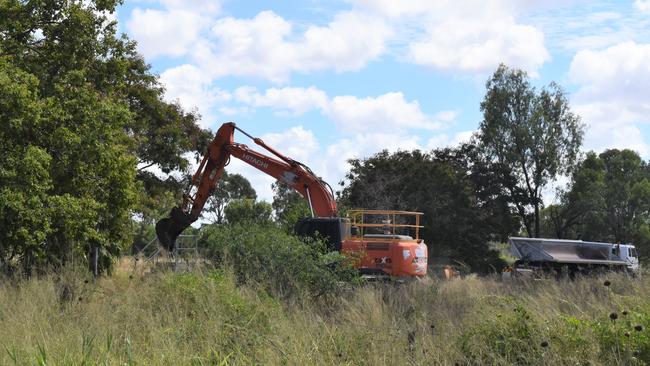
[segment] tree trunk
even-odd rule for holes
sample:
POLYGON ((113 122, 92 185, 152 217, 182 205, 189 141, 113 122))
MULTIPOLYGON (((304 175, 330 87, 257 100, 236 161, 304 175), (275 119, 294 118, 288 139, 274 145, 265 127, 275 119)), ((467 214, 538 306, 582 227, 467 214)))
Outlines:
POLYGON ((539 203, 536 199, 534 204, 535 206, 534 218, 535 230, 535 237, 539 237, 540 227, 539 208, 539 203))

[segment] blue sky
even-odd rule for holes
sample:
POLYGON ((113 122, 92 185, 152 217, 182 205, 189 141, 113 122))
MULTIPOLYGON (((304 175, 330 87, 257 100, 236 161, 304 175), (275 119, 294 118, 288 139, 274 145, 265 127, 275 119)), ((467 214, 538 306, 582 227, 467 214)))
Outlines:
MULTIPOLYGON (((333 185, 345 177, 347 159, 367 157, 383 149, 427 149, 454 145, 469 138, 481 120, 479 105, 483 97, 485 81, 501 62, 527 71, 537 88, 556 80, 568 91, 573 111, 579 114, 588 127, 584 149, 600 151, 608 147, 631 148, 650 159, 650 0, 623 1, 535 0, 446 0, 442 1, 384 0, 231 1, 223 0, 128 0, 117 11, 120 30, 139 43, 139 49, 166 87, 166 98, 179 101, 186 109, 197 109, 203 117, 200 124, 215 130, 223 122, 232 121, 290 156, 304 162, 333 185)), ((270 201, 272 179, 239 162, 232 162, 228 170, 243 174, 252 182, 260 197, 270 201)), ((240 134, 239 142, 253 144, 240 134)))

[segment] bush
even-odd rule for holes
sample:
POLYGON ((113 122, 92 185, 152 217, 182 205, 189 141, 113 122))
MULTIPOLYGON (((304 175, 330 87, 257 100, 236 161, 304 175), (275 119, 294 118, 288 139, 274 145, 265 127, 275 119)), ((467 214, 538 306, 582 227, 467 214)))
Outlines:
POLYGON ((544 349, 549 346, 541 337, 539 324, 531 316, 526 308, 518 304, 508 306, 509 301, 503 301, 499 304, 503 310, 499 312, 495 316, 487 315, 485 321, 477 324, 462 335, 460 347, 462 351, 472 363, 505 364, 509 363, 516 364, 530 364, 544 356, 544 349))
POLYGON ((262 286, 273 294, 284 298, 302 294, 313 296, 337 293, 344 288, 345 284, 358 279, 357 271, 345 264, 345 257, 337 252, 327 252, 325 243, 318 240, 301 239, 286 233, 281 229, 272 225, 242 224, 233 225, 213 225, 204 229, 200 241, 201 246, 207 248, 207 254, 217 265, 231 268, 239 284, 254 283, 262 286))

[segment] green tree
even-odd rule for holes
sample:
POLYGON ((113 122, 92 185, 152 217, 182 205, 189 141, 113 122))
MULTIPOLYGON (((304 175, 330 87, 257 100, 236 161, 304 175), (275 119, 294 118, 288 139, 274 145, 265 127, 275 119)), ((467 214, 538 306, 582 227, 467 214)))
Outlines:
POLYGON ((569 173, 575 162, 583 136, 583 127, 578 116, 571 113, 565 93, 558 84, 552 83, 538 92, 531 85, 525 72, 520 70, 511 70, 502 64, 486 84, 487 91, 481 106, 484 118, 480 125, 478 137, 482 151, 489 159, 509 168, 502 170, 502 182, 518 212, 529 236, 540 236, 540 208, 543 207, 542 189, 559 175, 569 173))
POLYGON ((298 221, 302 218, 310 217, 311 213, 308 202, 298 193, 285 183, 277 181, 271 185, 274 193, 272 207, 275 213, 276 220, 285 231, 290 232, 298 221))
POLYGON ((187 151, 202 151, 209 140, 209 133, 197 127, 197 114, 185 113, 176 104, 163 102, 163 90, 155 76, 135 49, 135 43, 117 35, 115 22, 109 22, 106 15, 114 10, 120 1, 30 1, 0 0, 0 126, 0 216, 0 255, 5 268, 21 264, 26 271, 48 265, 61 265, 72 259, 84 257, 90 247, 100 246, 104 265, 132 240, 132 216, 136 212, 146 215, 157 203, 144 197, 153 192, 164 192, 164 181, 155 181, 145 170, 146 166, 157 165, 164 171, 185 168, 188 162, 181 155, 187 151), (35 171, 25 171, 26 165, 35 171))
POLYGON ((542 231, 545 237, 569 238, 600 238, 602 229, 606 226, 604 213, 605 201, 605 167, 603 162, 594 152, 589 152, 573 171, 571 177, 571 188, 567 190, 559 190, 558 195, 560 203, 546 207, 542 212, 543 227, 542 231))
POLYGON ((237 199, 230 202, 224 209, 224 213, 227 223, 231 224, 246 223, 266 225, 272 223, 272 206, 268 203, 264 201, 257 201, 253 199, 237 199))
POLYGON ((650 232, 648 224, 650 220, 650 176, 647 165, 635 151, 611 149, 597 155, 592 152, 588 153, 583 161, 579 163, 573 173, 570 188, 561 194, 561 203, 547 208, 547 225, 556 236, 562 238, 578 238, 587 240, 613 242, 632 242, 647 250, 650 245, 650 232))
POLYGON ((6 127, 1 131, 2 201, 2 241, 5 268, 17 262, 27 271, 49 264, 61 265, 74 258, 83 258, 89 247, 101 246, 105 255, 116 255, 130 238, 131 209, 135 200, 135 159, 128 151, 128 139, 123 127, 131 117, 129 110, 121 103, 105 98, 85 82, 81 72, 70 72, 56 84, 52 94, 44 99, 38 90, 38 83, 35 77, 4 60, 0 64, 0 98, 4 107, 0 110, 0 119, 6 127), (42 222, 41 229, 32 231, 33 227, 29 224, 34 218, 42 222))
POLYGON ((255 200, 257 196, 255 191, 248 180, 240 174, 228 174, 225 170, 220 180, 208 200, 204 213, 211 218, 213 223, 221 224, 225 222, 225 209, 232 200, 249 199, 255 200))
POLYGON ((445 148, 432 151, 434 161, 453 167, 456 175, 462 178, 463 183, 471 187, 475 205, 482 217, 481 221, 490 233, 491 240, 505 242, 512 233, 519 231, 520 223, 512 209, 508 197, 504 191, 502 183, 503 176, 509 169, 504 165, 487 160, 481 153, 475 142, 461 144, 455 148, 445 148))
POLYGON ((646 165, 636 152, 627 149, 623 150, 611 149, 600 154, 600 158, 603 162, 604 166, 606 221, 609 227, 610 234, 615 241, 632 242, 636 226, 640 223, 639 218, 643 217, 647 218, 648 202, 649 197, 643 194, 647 192, 648 178, 646 165))

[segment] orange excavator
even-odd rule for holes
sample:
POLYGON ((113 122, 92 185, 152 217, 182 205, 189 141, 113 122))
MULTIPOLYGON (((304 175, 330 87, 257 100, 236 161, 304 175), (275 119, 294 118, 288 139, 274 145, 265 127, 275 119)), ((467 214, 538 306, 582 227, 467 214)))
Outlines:
POLYGON ((318 235, 327 241, 330 248, 346 254, 363 274, 417 277, 426 275, 427 265, 427 247, 419 237, 421 213, 402 211, 354 210, 348 218, 339 217, 333 192, 330 186, 311 171, 306 165, 285 156, 266 144, 263 140, 254 137, 237 127, 234 122, 222 124, 216 134, 192 179, 190 189, 183 197, 181 206, 172 208, 169 216, 160 220, 156 225, 156 234, 161 245, 170 251, 174 249, 176 238, 198 218, 207 200, 211 195, 231 157, 237 158, 288 185, 308 201, 312 217, 300 220, 294 228, 299 236, 311 236, 318 235), (234 142, 235 130, 239 131, 276 157, 271 157, 251 149, 246 145, 234 142), (403 235, 400 231, 415 235, 403 235))

